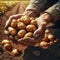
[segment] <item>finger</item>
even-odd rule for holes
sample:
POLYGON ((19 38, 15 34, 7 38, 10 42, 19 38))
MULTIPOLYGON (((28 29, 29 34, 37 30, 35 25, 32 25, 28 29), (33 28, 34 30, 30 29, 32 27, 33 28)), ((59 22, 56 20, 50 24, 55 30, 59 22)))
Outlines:
POLYGON ((10 24, 12 20, 12 17, 10 17, 6 22, 4 29, 5 28, 6 29, 10 24))
POLYGON ((34 38, 38 39, 43 35, 44 35, 45 30, 46 29, 42 28, 42 26, 40 27, 35 31, 33 35, 34 37, 34 38))
POLYGON ((21 43, 31 45, 35 44, 36 40, 34 38, 30 38, 29 37, 25 38, 22 38, 18 40, 18 43, 21 43))

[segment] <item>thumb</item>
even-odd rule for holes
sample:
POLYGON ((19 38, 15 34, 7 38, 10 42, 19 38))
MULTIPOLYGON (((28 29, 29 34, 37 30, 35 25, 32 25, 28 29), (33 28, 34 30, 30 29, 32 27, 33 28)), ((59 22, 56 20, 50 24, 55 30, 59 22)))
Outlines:
POLYGON ((46 27, 45 26, 41 26, 34 32, 33 36, 35 36, 33 37, 37 39, 43 36, 45 32, 46 27))

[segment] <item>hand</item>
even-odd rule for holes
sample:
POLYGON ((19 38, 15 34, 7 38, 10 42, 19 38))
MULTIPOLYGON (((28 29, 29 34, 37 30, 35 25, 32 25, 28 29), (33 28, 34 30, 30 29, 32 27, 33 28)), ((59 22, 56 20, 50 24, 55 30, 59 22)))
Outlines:
POLYGON ((33 36, 37 39, 43 36, 47 25, 50 21, 51 19, 50 15, 47 13, 42 14, 39 18, 36 19, 38 25, 38 29, 34 32, 33 36))
POLYGON ((8 20, 7 20, 5 25, 5 29, 7 29, 7 28, 10 24, 12 20, 13 19, 17 19, 21 17, 23 15, 19 14, 14 15, 10 16, 8 20))
POLYGON ((41 41, 39 40, 43 38, 43 35, 45 31, 47 24, 50 22, 51 18, 49 14, 47 13, 42 14, 39 18, 36 19, 38 25, 38 29, 34 32, 33 36, 35 37, 33 38, 23 38, 18 40, 18 42, 22 42, 23 44, 27 43, 29 45, 33 45, 38 42, 41 41))

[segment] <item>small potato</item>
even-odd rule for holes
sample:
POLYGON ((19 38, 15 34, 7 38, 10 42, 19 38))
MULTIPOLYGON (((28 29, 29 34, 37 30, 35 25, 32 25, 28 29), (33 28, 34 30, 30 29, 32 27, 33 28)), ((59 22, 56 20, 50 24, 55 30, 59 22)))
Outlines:
POLYGON ((12 50, 12 45, 10 44, 4 44, 3 48, 7 50, 12 50))
POLYGON ((9 35, 9 32, 6 30, 4 30, 4 34, 7 35, 9 35))
POLYGON ((25 15, 26 16, 22 16, 21 18, 21 22, 26 23, 24 24, 29 24, 31 20, 30 19, 29 17, 25 15))
POLYGON ((48 37, 48 38, 50 41, 54 41, 55 39, 53 35, 49 34, 48 37))
POLYGON ((18 22, 17 27, 19 29, 25 29, 25 27, 26 27, 24 23, 20 22, 18 22))
POLYGON ((29 32, 33 32, 37 29, 36 28, 35 26, 30 24, 31 25, 27 25, 26 28, 26 30, 29 32))
POLYGON ((33 20, 29 23, 36 26, 37 24, 36 20, 33 20))
POLYGON ((2 42, 2 44, 11 44, 11 43, 8 39, 4 39, 2 42))
POLYGON ((30 37, 30 39, 33 35, 33 33, 31 32, 27 32, 29 33, 26 33, 24 37, 30 37))
POLYGON ((17 23, 22 21, 21 20, 20 17, 18 20, 17 18, 17 23))
POLYGON ((30 17, 30 20, 34 20, 34 18, 32 17, 30 17))
POLYGON ((48 43, 44 41, 41 41, 40 43, 40 47, 47 47, 48 45, 48 43))
POLYGON ((17 56, 19 53, 18 49, 13 49, 12 51, 12 55, 17 56))
POLYGON ((16 28, 17 24, 17 22, 14 18, 11 23, 11 27, 12 27, 16 28))
POLYGON ((8 27, 8 30, 11 35, 15 36, 17 32, 14 28, 10 27, 8 27))
POLYGON ((50 32, 47 28, 45 31, 45 34, 51 33, 50 32))
POLYGON ((26 34, 26 31, 24 30, 20 30, 17 35, 17 36, 21 38, 25 36, 24 35, 26 34))

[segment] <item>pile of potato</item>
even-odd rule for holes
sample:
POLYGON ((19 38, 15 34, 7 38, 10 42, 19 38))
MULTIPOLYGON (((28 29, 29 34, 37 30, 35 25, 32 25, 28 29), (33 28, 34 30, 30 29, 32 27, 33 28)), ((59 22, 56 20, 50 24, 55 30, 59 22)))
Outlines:
POLYGON ((28 16, 24 16, 20 18, 16 20, 17 19, 13 19, 11 22, 11 23, 7 29, 7 31, 5 31, 5 34, 8 34, 8 32, 10 36, 14 37, 15 40, 17 40, 21 38, 28 37, 33 37, 33 33, 37 28, 37 24, 34 18, 29 18, 28 16))
MULTIPOLYGON (((8 35, 9 33, 9 36, 14 38, 14 40, 18 40, 25 37, 29 37, 32 38, 33 37, 33 33, 38 27, 37 28, 37 23, 35 19, 34 18, 30 18, 27 16, 22 16, 22 17, 16 20, 17 19, 13 19, 11 22, 11 23, 7 29, 7 31, 5 31, 5 35, 6 33, 8 35)), ((47 47, 51 45, 56 42, 56 38, 51 34, 50 33, 50 32, 47 28, 45 32, 44 38, 41 39, 39 43, 40 47, 46 48, 47 47)))

